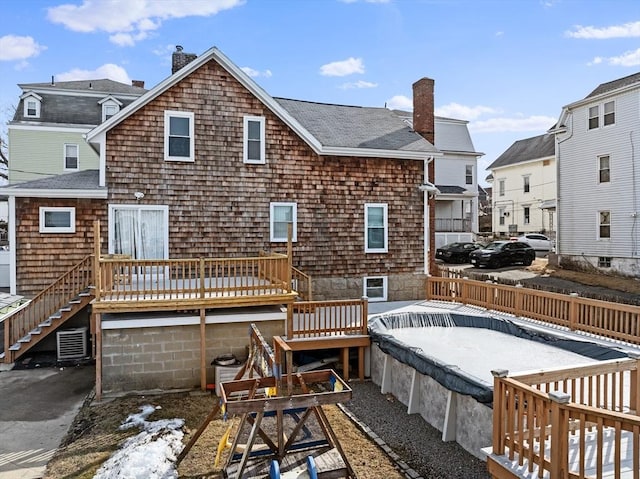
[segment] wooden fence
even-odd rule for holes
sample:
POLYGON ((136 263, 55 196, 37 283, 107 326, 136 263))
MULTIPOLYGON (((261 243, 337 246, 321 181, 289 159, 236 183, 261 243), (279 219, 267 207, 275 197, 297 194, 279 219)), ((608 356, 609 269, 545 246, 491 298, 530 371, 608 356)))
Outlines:
MULTIPOLYGON (((531 374, 521 374, 508 377, 506 371, 494 371, 493 436, 493 455, 506 456, 512 469, 527 470, 530 474, 537 472, 537 477, 568 478, 585 478, 624 477, 639 479, 640 475, 640 396, 640 359, 602 361, 594 365, 543 371, 531 374)), ((505 477, 497 471, 495 456, 489 456, 488 468, 494 477, 505 477)))
POLYGON ((287 339, 312 338, 320 338, 325 336, 352 335, 368 335, 367 323, 368 309, 367 298, 358 300, 345 300, 310 302, 295 302, 288 307, 287 322, 287 339))
POLYGON ((634 344, 640 344, 640 306, 636 306, 584 298, 574 294, 570 295, 541 291, 522 287, 497 284, 490 281, 485 282, 462 278, 429 277, 427 283, 427 298, 431 300, 454 301, 525 317, 568 328, 573 331, 580 331, 634 344))

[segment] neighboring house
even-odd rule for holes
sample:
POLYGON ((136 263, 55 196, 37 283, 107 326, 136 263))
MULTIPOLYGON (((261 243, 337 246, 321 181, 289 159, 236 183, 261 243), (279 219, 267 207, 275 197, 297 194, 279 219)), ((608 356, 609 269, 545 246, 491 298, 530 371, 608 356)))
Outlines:
POLYGON ((640 275, 640 174, 638 130, 640 126, 640 72, 632 75, 602 84, 584 98, 563 107, 558 124, 549 131, 555 135, 558 166, 558 220, 557 251, 560 262, 568 261, 636 277, 640 275))
MULTIPOLYGON (((484 153, 476 152, 467 127, 468 121, 435 116, 435 146, 443 155, 435 159, 435 186, 437 190, 435 198, 435 241, 436 247, 458 241, 474 241, 479 229, 478 217, 479 203, 479 191, 477 165, 477 161, 484 153)), ((395 112, 409 124, 413 124, 413 119, 410 113, 402 111, 395 112)))
MULTIPOLYGON (((103 253, 160 261, 187 258, 258 257, 262 251, 284 252, 287 248, 288 225, 292 226, 293 265, 312 277, 314 299, 367 298, 374 300, 423 299, 433 244, 426 203, 432 189, 427 172, 440 152, 434 147, 433 80, 423 78, 414 84, 414 111, 420 114, 412 129, 389 109, 325 104, 271 97, 215 47, 180 69, 125 108, 87 134, 87 141, 99 155, 98 168, 32 181, 1 189, 9 197, 15 248, 13 289, 33 295, 94 251, 93 220, 101 221, 102 233, 99 244, 103 253)), ((204 340, 205 308, 201 307, 201 319, 178 319, 176 313, 146 313, 143 319, 121 309, 107 320, 95 320, 101 351, 109 351, 108 384, 112 388, 127 388, 128 370, 140 362, 121 349, 121 342, 134 337, 136 345, 159 340, 157 334, 186 337, 185 348, 196 348, 204 340)), ((207 355, 229 352, 232 337, 246 342, 246 324, 257 317, 245 310, 233 320, 235 329, 220 319, 227 329, 206 330, 211 342, 207 355)), ((205 361, 196 354, 162 359, 166 363, 181 360, 180 370, 196 371, 205 361)), ((285 321, 279 309, 268 335, 283 332, 285 321)), ((150 368, 138 386, 159 382, 150 368)), ((171 384, 185 386, 194 378, 181 376, 171 384)), ((174 64, 185 56, 180 49, 174 55, 174 64)), ((170 303, 162 307, 181 309, 179 304, 170 303)))
POLYGON ((556 168, 554 135, 544 134, 538 136, 516 141, 492 163, 488 167, 492 175, 493 233, 500 236, 530 233, 543 233, 553 237, 556 227, 555 211, 556 189, 556 168))
POLYGON ((143 82, 135 81, 130 85, 106 79, 76 81, 56 82, 52 79, 51 83, 18 84, 22 91, 19 103, 12 120, 8 125, 9 163, 9 185, 62 174, 98 168, 99 156, 84 140, 84 136, 93 128, 113 116, 147 91, 143 87, 143 82))

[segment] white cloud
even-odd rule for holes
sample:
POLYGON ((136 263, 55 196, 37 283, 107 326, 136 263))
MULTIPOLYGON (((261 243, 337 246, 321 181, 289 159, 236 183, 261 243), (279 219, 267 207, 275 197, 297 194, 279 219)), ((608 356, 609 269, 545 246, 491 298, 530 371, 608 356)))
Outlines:
POLYGON ((571 31, 567 31, 565 35, 572 38, 587 39, 603 39, 640 37, 640 21, 636 22, 633 22, 605 27, 584 26, 578 25, 571 31))
POLYGON ((546 131, 557 122, 557 118, 539 115, 534 115, 528 117, 506 118, 492 118, 485 120, 475 121, 471 121, 468 126, 470 131, 476 133, 516 132, 539 131, 546 131))
POLYGON ((587 64, 590 66, 600 64, 605 62, 611 65, 629 67, 636 66, 640 65, 640 48, 634 51, 629 51, 622 54, 618 56, 605 58, 601 57, 595 57, 592 61, 587 64))
POLYGON ((261 72, 252 68, 248 67, 242 67, 241 70, 242 70, 249 76, 254 78, 257 77, 262 77, 269 78, 272 76, 272 72, 268 69, 261 72))
POLYGON ((397 95, 389 99, 386 103, 387 108, 394 110, 413 110, 413 99, 402 95, 397 95))
POLYGON ((5 35, 5 36, 0 37, 0 61, 7 61, 22 60, 39 55, 43 51, 48 47, 39 44, 30 36, 5 35))
POLYGON ((363 62, 361 58, 351 57, 345 60, 329 63, 321 66, 320 71, 321 75, 326 76, 345 76, 357 73, 364 74, 365 70, 363 62))
POLYGON ((51 22, 61 24, 70 30, 85 33, 101 31, 111 34, 109 38, 112 43, 122 46, 130 46, 141 40, 149 37, 151 33, 159 28, 163 21, 175 18, 182 18, 190 16, 207 16, 214 15, 224 10, 233 8, 243 4, 246 0, 160 0, 83 0, 82 5, 66 4, 48 8, 48 18, 51 22))
POLYGON ((374 88, 378 86, 378 84, 361 80, 356 82, 345 83, 339 87, 342 89, 351 89, 370 88, 374 88))
POLYGON ((500 112, 493 108, 479 105, 473 106, 467 106, 456 103, 451 103, 435 109, 435 114, 439 116, 467 120, 473 120, 485 114, 495 114, 500 112))
POLYGON ((71 81, 78 80, 101 79, 105 78, 124 83, 131 84, 131 80, 125 69, 115 64, 105 64, 94 70, 90 70, 74 69, 70 71, 58 74, 54 77, 58 81, 71 81))

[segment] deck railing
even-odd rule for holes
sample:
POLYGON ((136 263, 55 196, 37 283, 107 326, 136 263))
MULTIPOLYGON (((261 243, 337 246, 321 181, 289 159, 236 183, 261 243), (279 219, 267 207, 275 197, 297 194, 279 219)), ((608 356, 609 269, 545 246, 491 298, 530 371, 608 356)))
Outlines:
POLYGON ((93 256, 88 256, 30 300, 27 306, 5 319, 4 324, 5 331, 4 338, 4 346, 5 356, 9 356, 10 346, 28 334, 51 316, 67 305, 82 292, 89 289, 93 280, 93 256))
POLYGON ((427 298, 431 300, 454 301, 530 318, 568 328, 573 331, 580 331, 635 344, 640 344, 640 307, 585 298, 574 295, 567 295, 542 291, 516 286, 501 285, 489 281, 485 282, 462 278, 451 278, 429 277, 427 283, 427 298))
POLYGON ((288 293, 292 292, 290 278, 287 272, 288 257, 279 253, 266 256, 238 258, 205 258, 154 260, 144 260, 101 258, 99 262, 99 283, 96 293, 96 301, 187 300, 221 297, 231 298, 235 297, 258 296, 288 293))
POLYGON ((346 300, 292 303, 288 308, 287 321, 287 339, 292 339, 329 336, 348 335, 368 335, 367 327, 368 305, 367 298, 357 300, 346 300))
POLYGON ((506 376, 506 371, 494 371, 493 434, 493 454, 508 459, 512 469, 526 470, 540 477, 565 478, 596 478, 611 477, 620 478, 625 470, 629 478, 638 479, 640 474, 640 418, 637 414, 640 409, 640 383, 638 379, 640 364, 638 359, 604 361, 593 365, 552 370, 537 373, 506 376))
POLYGON ((304 301, 313 301, 312 292, 312 284, 311 277, 303 272, 294 267, 292 270, 292 280, 294 289, 298 292, 300 299, 304 301))

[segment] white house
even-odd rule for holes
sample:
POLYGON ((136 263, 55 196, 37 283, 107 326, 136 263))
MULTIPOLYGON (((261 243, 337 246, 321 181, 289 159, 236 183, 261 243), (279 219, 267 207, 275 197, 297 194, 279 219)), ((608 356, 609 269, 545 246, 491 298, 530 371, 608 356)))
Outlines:
POLYGON ((640 72, 632 75, 602 84, 584 98, 563 107, 559 121, 551 131, 556 136, 556 156, 558 164, 558 214, 557 251, 560 263, 571 261, 582 265, 633 276, 640 276, 640 148, 640 72))
POLYGON ((511 235, 529 233, 544 233, 552 236, 555 229, 556 169, 554 135, 545 134, 516 141, 489 166, 493 180, 493 219, 492 232, 499 235, 511 235))

